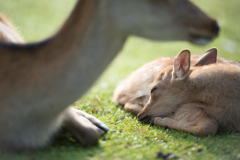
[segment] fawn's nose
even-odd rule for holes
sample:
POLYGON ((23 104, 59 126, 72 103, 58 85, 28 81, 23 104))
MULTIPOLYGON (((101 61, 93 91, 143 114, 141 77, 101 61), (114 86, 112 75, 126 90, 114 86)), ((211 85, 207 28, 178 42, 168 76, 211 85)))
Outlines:
POLYGON ((151 119, 151 115, 148 113, 139 113, 137 116, 138 121, 142 121, 146 123, 150 123, 151 119))
POLYGON ((218 36, 220 29, 220 28, 217 22, 215 20, 213 23, 213 27, 214 35, 217 36, 218 36))

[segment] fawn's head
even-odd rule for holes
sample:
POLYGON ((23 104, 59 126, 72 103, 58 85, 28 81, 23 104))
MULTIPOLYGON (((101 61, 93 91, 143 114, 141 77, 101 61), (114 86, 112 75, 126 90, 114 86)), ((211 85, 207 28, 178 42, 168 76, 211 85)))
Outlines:
POLYGON ((154 40, 160 40, 167 41, 180 40, 189 41, 196 44, 205 44, 209 42, 218 35, 219 29, 217 22, 202 11, 191 2, 188 0, 109 0, 104 2, 105 4, 101 6, 109 6, 104 8, 104 16, 111 20, 110 25, 122 31, 120 32, 129 35, 134 35, 154 40))
MULTIPOLYGON (((161 71, 155 78, 150 88, 150 96, 148 101, 142 110, 138 115, 138 120, 148 122, 152 122, 154 117, 161 116, 167 116, 171 114, 177 107, 187 101, 189 94, 187 90, 186 83, 188 77, 191 72, 190 67, 190 50, 183 50, 175 57, 173 66, 170 66, 161 71)), ((213 48, 204 53, 197 61, 194 66, 194 67, 216 63, 217 53, 217 49, 213 48)))

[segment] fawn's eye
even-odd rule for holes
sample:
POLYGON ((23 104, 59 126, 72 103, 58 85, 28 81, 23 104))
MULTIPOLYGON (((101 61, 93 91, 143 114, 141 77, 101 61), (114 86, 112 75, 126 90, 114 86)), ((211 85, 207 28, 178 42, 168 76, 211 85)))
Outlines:
POLYGON ((153 93, 157 88, 158 87, 153 87, 150 92, 153 93))

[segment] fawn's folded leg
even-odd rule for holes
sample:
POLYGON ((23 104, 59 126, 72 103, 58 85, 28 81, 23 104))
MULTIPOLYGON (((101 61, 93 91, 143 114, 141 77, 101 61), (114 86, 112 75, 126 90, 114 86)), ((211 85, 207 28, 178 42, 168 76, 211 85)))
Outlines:
POLYGON ((193 104, 186 104, 188 105, 184 105, 175 112, 174 115, 170 115, 170 117, 155 117, 154 119, 154 123, 155 125, 164 126, 180 131, 189 132, 198 136, 202 136, 213 135, 217 132, 218 128, 218 124, 216 120, 215 119, 204 112, 204 110, 197 105, 193 104))
POLYGON ((137 104, 130 103, 126 103, 124 106, 124 109, 127 111, 137 115, 142 109, 143 107, 141 105, 137 104))

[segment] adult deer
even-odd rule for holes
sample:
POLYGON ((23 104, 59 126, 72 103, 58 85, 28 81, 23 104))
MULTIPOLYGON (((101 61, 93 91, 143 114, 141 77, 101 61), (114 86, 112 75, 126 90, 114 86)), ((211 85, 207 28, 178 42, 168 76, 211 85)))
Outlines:
MULTIPOLYGON (((113 101, 117 102, 118 104, 123 105, 125 110, 130 112, 134 114, 138 114, 142 109, 145 105, 149 98, 149 89, 154 79, 157 75, 159 73, 166 68, 172 65, 173 65, 174 59, 176 58, 170 57, 165 57, 154 60, 144 65, 135 71, 119 84, 116 88, 114 92, 113 101)), ((202 55, 195 55, 191 56, 191 65, 193 66, 197 66, 209 64, 218 62, 219 63, 236 63, 234 62, 223 58, 217 57, 217 50, 216 48, 212 48, 207 51, 202 55)))
POLYGON ((178 54, 172 65, 162 70, 156 77, 151 85, 149 98, 146 104, 137 117, 140 121, 155 123, 153 124, 167 127, 181 131, 189 132, 196 135, 201 136, 213 135, 219 130, 221 131, 240 132, 240 109, 239 105, 240 101, 240 89, 239 85, 240 81, 240 67, 237 62, 209 63, 205 60, 201 61, 208 63, 198 66, 190 67, 190 50, 184 50, 178 54))
POLYGON ((188 0, 110 0, 78 0, 71 14, 65 23, 57 33, 49 39, 35 43, 22 45, 1 43, 0 48, 0 111, 0 145, 2 149, 11 150, 21 150, 37 148, 45 145, 54 134, 58 131, 60 127, 64 127, 70 131, 81 143, 90 145, 96 143, 100 135, 109 129, 98 120, 83 112, 67 107, 71 104, 85 93, 113 59, 123 46, 126 39, 129 35, 134 35, 155 40, 184 40, 199 44, 204 44, 211 41, 218 34, 219 28, 215 20, 205 14, 188 0))

